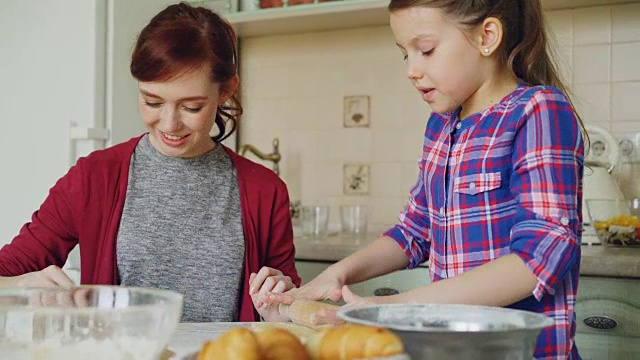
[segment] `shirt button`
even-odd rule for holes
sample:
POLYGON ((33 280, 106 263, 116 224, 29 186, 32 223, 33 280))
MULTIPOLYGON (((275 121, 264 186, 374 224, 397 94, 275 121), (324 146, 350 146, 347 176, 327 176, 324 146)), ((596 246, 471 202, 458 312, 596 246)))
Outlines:
POLYGON ((444 207, 441 207, 439 211, 440 213, 440 215, 444 215, 445 212, 444 207))
POLYGON ((569 223, 569 219, 565 217, 562 217, 560 220, 561 224, 565 226, 567 226, 569 223))
POLYGON ((469 183, 469 188, 470 190, 474 190, 476 188, 476 184, 474 182, 470 182, 472 183, 469 183))
POLYGON ((458 122, 455 127, 457 128, 455 129, 459 129, 457 130, 461 129, 462 125, 460 122, 458 122))

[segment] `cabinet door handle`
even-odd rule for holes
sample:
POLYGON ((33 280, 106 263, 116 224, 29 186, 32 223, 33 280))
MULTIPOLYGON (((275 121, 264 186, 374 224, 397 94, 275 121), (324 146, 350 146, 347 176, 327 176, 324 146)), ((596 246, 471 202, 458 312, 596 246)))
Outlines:
POLYGON ((617 321, 611 318, 604 316, 592 316, 584 319, 583 321, 586 326, 596 329, 601 330, 611 330, 617 327, 617 321))
POLYGON ((375 290, 374 293, 375 296, 386 296, 399 294, 399 291, 395 289, 391 288, 383 287, 375 290))

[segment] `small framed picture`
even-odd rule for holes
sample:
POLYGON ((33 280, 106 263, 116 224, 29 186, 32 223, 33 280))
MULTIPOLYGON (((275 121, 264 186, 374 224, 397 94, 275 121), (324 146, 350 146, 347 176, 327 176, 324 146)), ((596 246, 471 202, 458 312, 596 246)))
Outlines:
POLYGON ((344 164, 344 186, 343 191, 345 195, 365 195, 369 194, 370 186, 370 166, 366 164, 344 164))
POLYGON ((344 128, 359 127, 369 127, 370 123, 369 108, 370 110, 369 96, 348 96, 344 97, 344 128))

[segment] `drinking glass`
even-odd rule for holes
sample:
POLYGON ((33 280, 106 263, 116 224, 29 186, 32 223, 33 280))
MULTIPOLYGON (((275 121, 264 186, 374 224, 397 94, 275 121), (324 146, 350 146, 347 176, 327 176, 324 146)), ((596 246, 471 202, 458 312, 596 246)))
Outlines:
POLYGON ((340 207, 342 232, 346 236, 358 238, 361 238, 365 236, 367 231, 367 207, 362 205, 344 205, 340 207))
POLYGON ((301 213, 303 232, 303 236, 311 238, 319 238, 326 237, 328 232, 329 208, 328 206, 317 205, 315 206, 303 206, 301 209, 301 213))

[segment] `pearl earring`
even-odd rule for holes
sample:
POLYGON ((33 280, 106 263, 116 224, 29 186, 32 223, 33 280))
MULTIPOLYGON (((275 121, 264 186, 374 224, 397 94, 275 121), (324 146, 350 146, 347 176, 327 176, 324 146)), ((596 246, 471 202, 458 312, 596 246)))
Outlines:
POLYGON ((490 49, 486 47, 484 48, 483 49, 483 53, 485 54, 489 54, 490 50, 490 49))

